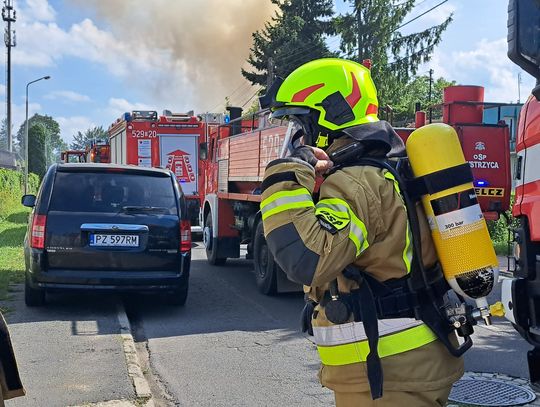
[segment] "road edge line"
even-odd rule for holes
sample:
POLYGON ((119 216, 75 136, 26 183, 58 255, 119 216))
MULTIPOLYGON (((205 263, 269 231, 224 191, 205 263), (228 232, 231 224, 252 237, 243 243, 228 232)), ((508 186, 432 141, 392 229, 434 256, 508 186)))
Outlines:
POLYGON ((137 353, 130 323, 122 303, 118 303, 117 308, 117 318, 120 325, 120 334, 122 341, 122 346, 126 362, 128 374, 132 382, 135 392, 136 397, 139 399, 147 399, 145 407, 154 407, 150 386, 142 371, 140 361, 137 353))

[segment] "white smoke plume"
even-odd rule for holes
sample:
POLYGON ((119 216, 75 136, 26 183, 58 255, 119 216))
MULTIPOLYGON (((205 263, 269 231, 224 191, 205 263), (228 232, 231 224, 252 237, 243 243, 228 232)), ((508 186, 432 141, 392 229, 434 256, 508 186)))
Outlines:
MULTIPOLYGON (((248 68, 246 62, 252 42, 252 33, 262 28, 274 12, 275 6, 268 0, 83 0, 69 0, 78 6, 92 9, 96 14, 98 25, 106 25, 115 38, 136 50, 144 46, 146 58, 156 58, 153 62, 144 61, 144 65, 153 67, 143 78, 129 77, 129 83, 145 88, 157 97, 182 108, 201 111, 222 106, 226 96, 230 96, 233 104, 242 104, 254 93, 255 88, 250 87, 240 73, 241 67, 248 68), (236 89, 235 95, 229 95, 236 89)), ((141 72, 134 66, 133 75, 141 72)))

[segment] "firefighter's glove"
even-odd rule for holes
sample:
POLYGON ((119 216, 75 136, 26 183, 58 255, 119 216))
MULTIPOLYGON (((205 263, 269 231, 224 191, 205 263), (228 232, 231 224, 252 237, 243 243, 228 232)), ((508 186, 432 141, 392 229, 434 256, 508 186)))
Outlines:
POLYGON ((293 150, 290 156, 291 157, 303 160, 309 164, 314 167, 315 171, 318 175, 321 175, 327 171, 332 168, 333 164, 326 153, 321 149, 304 145, 298 147, 293 150))
POLYGON ((301 328, 303 333, 307 332, 311 336, 313 336, 313 332, 312 321, 314 310, 317 303, 312 300, 307 299, 304 307, 302 311, 301 320, 301 328))

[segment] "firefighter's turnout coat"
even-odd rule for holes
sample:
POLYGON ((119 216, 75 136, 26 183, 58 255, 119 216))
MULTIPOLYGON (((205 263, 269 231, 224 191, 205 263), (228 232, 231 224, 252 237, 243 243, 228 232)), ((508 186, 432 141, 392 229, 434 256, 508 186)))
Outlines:
POLYGON ((21 382, 13 348, 12 345, 8 328, 2 314, 0 312, 0 406, 4 406, 3 400, 5 400, 25 395, 25 391, 21 382))
MULTIPOLYGON (((272 160, 266 168, 261 207, 264 230, 268 245, 277 262, 292 280, 302 283, 310 298, 320 303, 331 281, 337 279, 339 292, 347 293, 358 287, 357 283, 344 277, 341 272, 349 265, 357 266, 379 281, 401 278, 411 271, 412 239, 404 204, 397 183, 387 170, 370 166, 349 166, 338 170, 326 177, 320 187, 318 201, 314 202, 315 173, 312 166, 296 158, 272 160)), ((453 357, 425 324, 412 318, 378 320, 380 340, 378 350, 384 374, 384 391, 424 392, 448 388, 463 374, 463 359, 453 357)), ((361 322, 354 322, 352 316, 349 322, 336 326, 326 319, 324 307, 320 304, 315 308, 312 321, 314 337, 322 363, 319 375, 322 384, 336 392, 370 392, 365 361, 369 352, 367 338, 361 322)), ((428 266, 435 264, 436 256, 425 216, 420 213, 424 262, 428 266)), ((328 152, 352 140, 341 137, 333 143, 328 152)))

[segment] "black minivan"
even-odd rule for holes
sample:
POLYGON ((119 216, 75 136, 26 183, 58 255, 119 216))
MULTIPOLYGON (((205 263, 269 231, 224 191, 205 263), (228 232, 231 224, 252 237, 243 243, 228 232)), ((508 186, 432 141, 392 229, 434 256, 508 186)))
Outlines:
POLYGON ((45 304, 45 294, 47 290, 68 289, 90 289, 132 291, 159 291, 165 293, 167 302, 183 306, 187 297, 191 255, 191 232, 183 193, 173 173, 163 169, 116 165, 115 164, 56 164, 50 167, 43 179, 38 195, 25 195, 22 199, 23 205, 33 207, 24 244, 26 269, 25 277, 25 301, 27 306, 36 306, 45 304))

